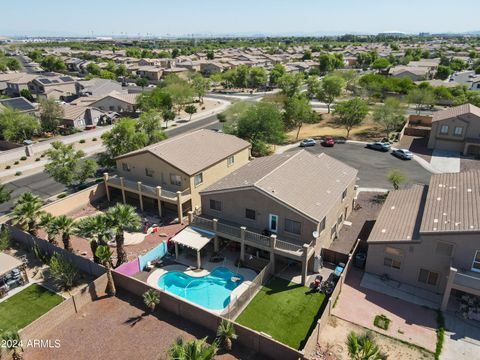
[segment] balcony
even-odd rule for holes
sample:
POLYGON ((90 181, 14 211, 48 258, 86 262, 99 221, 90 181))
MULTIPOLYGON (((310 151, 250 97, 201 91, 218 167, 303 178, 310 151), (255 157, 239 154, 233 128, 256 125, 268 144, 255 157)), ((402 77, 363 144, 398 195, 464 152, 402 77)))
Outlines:
POLYGON ((457 270, 457 272, 455 275, 453 283, 453 287, 455 287, 455 285, 475 290, 480 291, 480 273, 473 272, 471 271, 461 270, 457 270))
POLYGON ((239 224, 223 221, 225 220, 212 219, 202 216, 198 216, 191 214, 191 225, 213 232, 219 236, 255 247, 262 250, 271 251, 283 256, 295 259, 303 259, 305 256, 305 251, 307 251, 309 257, 313 251, 312 244, 308 244, 308 248, 304 248, 304 246, 292 240, 284 239, 277 239, 276 236, 266 236, 255 230, 248 230, 239 224))

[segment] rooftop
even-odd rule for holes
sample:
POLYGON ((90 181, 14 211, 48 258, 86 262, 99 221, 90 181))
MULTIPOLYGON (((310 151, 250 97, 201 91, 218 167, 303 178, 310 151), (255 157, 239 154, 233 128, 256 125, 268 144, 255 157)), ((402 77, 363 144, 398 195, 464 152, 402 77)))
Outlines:
POLYGON ((23 97, 14 97, 16 98, 1 99, 0 102, 0 109, 3 107, 7 107, 11 108, 15 110, 24 111, 32 111, 36 109, 35 105, 30 102, 30 101, 23 97))
POLYGON ((454 107, 453 107, 434 113, 432 121, 434 122, 452 118, 468 114, 472 114, 480 118, 480 108, 469 103, 454 107))

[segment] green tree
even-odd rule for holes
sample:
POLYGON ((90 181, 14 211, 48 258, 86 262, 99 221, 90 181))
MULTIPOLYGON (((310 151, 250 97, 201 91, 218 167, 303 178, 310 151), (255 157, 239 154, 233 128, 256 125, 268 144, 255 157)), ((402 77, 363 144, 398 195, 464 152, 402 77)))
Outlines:
POLYGON ((9 201, 11 197, 11 194, 13 190, 10 190, 6 188, 6 185, 2 184, 0 184, 0 204, 4 203, 9 201))
POLYGON ((21 65, 17 58, 10 57, 8 59, 7 57, 6 65, 10 71, 17 71, 21 70, 21 65))
POLYGON ((238 336, 235 331, 235 329, 233 323, 223 318, 217 329, 217 337, 223 342, 225 350, 227 351, 231 351, 232 347, 232 340, 237 340, 238 336))
POLYGON ((321 101, 327 103, 328 113, 330 113, 331 109, 331 105, 338 96, 340 96, 345 86, 345 81, 340 77, 331 75, 329 76, 325 76, 321 82, 319 91, 317 94, 317 98, 321 101))
POLYGON ((288 100, 285 106, 284 119, 286 129, 297 128, 296 139, 298 139, 301 128, 304 123, 313 123, 318 122, 319 117, 312 108, 308 98, 304 96, 296 96, 288 100))
POLYGON ((196 113, 197 111, 196 107, 194 106, 196 105, 190 104, 192 105, 187 105, 184 110, 188 115, 189 113, 189 122, 191 119, 192 115, 196 113))
POLYGON ((156 306, 160 303, 160 293, 157 291, 153 289, 149 289, 142 295, 143 299, 143 300, 145 304, 152 313, 154 311, 156 306))
POLYGON ((417 88, 410 91, 407 96, 407 100, 409 104, 414 104, 417 114, 420 114, 420 111, 425 107, 432 107, 435 103, 435 96, 432 90, 427 88, 417 88))
POLYGON ((209 50, 206 55, 207 59, 209 60, 213 60, 215 56, 214 52, 213 50, 209 50))
POLYGON ((66 70, 66 66, 63 60, 53 55, 49 55, 45 57, 44 57, 40 64, 46 71, 53 72, 61 72, 66 70))
POLYGON ((117 267, 128 260, 124 247, 124 231, 129 230, 138 230, 141 225, 141 220, 134 207, 123 204, 118 204, 113 207, 109 208, 106 213, 108 221, 115 233, 115 238, 117 249, 117 261, 116 265, 117 267))
POLYGON ((145 146, 159 142, 166 139, 167 135, 162 128, 162 114, 154 110, 149 110, 141 114, 137 122, 136 127, 137 132, 145 134, 146 138, 145 146))
POLYGON ((102 70, 98 64, 91 62, 86 66, 86 70, 87 70, 89 74, 96 76, 100 76, 100 74, 102 70))
POLYGON ((301 87, 304 81, 304 76, 300 73, 293 74, 287 73, 277 80, 277 85, 287 97, 293 97, 300 92, 301 87))
POLYGON ((392 169, 392 170, 388 172, 387 177, 388 181, 393 185, 394 190, 398 190, 401 184, 405 183, 407 180, 406 176, 399 170, 397 169, 392 169))
POLYGON ((91 159, 85 159, 87 160, 79 161, 78 165, 75 170, 75 181, 76 179, 78 185, 80 186, 84 184, 90 178, 94 178, 96 174, 98 166, 97 162, 95 160, 91 159))
POLYGON ((325 74, 331 72, 344 66, 343 59, 343 54, 339 53, 329 54, 325 53, 319 56, 319 66, 320 72, 321 74, 325 74))
POLYGON ((445 80, 451 75, 452 71, 450 67, 448 66, 443 65, 439 65, 436 72, 435 77, 437 79, 445 80))
POLYGON ((166 126, 168 126, 168 121, 173 121, 175 119, 176 115, 173 111, 169 110, 165 110, 162 112, 162 116, 165 122, 166 126))
POLYGON ((377 58, 371 65, 372 69, 379 70, 384 70, 390 67, 391 65, 389 61, 387 59, 383 58, 377 58))
POLYGON ((1 226, 0 227, 0 251, 2 251, 7 250, 10 246, 10 232, 8 228, 4 225, 3 225, 1 226))
POLYGON ((45 230, 47 234, 47 238, 48 242, 54 245, 57 245, 56 237, 58 233, 58 229, 56 225, 55 218, 56 217, 47 212, 44 212, 44 213, 40 215, 39 227, 44 229, 45 230))
POLYGON ((109 296, 113 296, 116 294, 116 290, 113 278, 112 271, 112 253, 108 245, 102 245, 97 248, 95 255, 99 259, 100 263, 104 265, 106 269, 107 277, 107 283, 106 292, 109 296))
POLYGON ((391 131, 396 131, 400 126, 404 124, 405 120, 406 110, 405 106, 396 98, 390 98, 385 99, 384 105, 374 108, 373 113, 373 120, 382 126, 384 130, 387 138, 391 131))
POLYGON ((121 64, 116 68, 115 73, 118 77, 127 77, 128 75, 128 71, 125 65, 123 64, 121 64))
POLYGON ((79 274, 73 263, 63 256, 58 253, 54 253, 49 262, 49 269, 50 273, 55 281, 59 284, 61 288, 68 291, 74 287, 77 281, 79 274))
POLYGON ((29 89, 22 89, 20 92, 20 96, 21 96, 27 99, 28 101, 33 102, 34 100, 34 99, 29 89))
POLYGON ((351 332, 348 336, 346 343, 348 348, 348 352, 352 360, 383 360, 387 357, 381 353, 379 348, 375 343, 372 337, 368 334, 358 336, 355 332, 351 332))
POLYGON ((171 110, 173 106, 173 101, 171 96, 165 89, 161 88, 156 88, 150 92, 140 94, 140 95, 137 99, 137 106, 144 111, 155 110, 160 111, 167 110, 171 110))
POLYGON ((280 64, 275 64, 273 68, 270 73, 269 79, 270 83, 270 86, 277 86, 278 84, 278 80, 283 76, 286 74, 286 69, 284 65, 280 64))
POLYGON ((200 74, 196 73, 192 78, 192 85, 201 103, 203 104, 203 99, 207 91, 209 91, 210 87, 210 79, 206 78, 205 78, 200 74))
POLYGON ((40 125, 37 119, 30 115, 8 107, 0 111, 0 133, 4 138, 5 140, 17 143, 21 143, 25 140, 30 140, 33 136, 37 134, 40 128, 40 125))
POLYGON ((38 196, 34 195, 30 192, 26 192, 21 195, 17 200, 15 204, 14 208, 12 212, 12 222, 19 225, 30 234, 35 236, 38 226, 37 220, 43 213, 41 209, 43 205, 43 201, 38 196))
POLYGON ((149 80, 147 78, 143 77, 139 77, 136 81, 135 83, 136 85, 141 87, 142 89, 142 90, 147 86, 149 85, 149 80))
POLYGON ((44 100, 40 100, 40 123, 43 131, 56 133, 57 129, 60 124, 60 119, 64 117, 64 112, 60 104, 52 98, 44 100))
POLYGON ((253 67, 250 69, 249 78, 249 87, 257 89, 264 88, 265 88, 268 79, 268 75, 266 71, 263 67, 253 67))
POLYGON ((211 345, 208 344, 205 338, 201 340, 196 340, 185 342, 182 338, 178 338, 175 343, 171 345, 167 352, 168 356, 170 360, 213 360, 215 356, 218 351, 218 346, 216 342, 211 345))
POLYGON ((336 118, 338 124, 342 125, 347 131, 346 137, 349 138, 350 132, 354 126, 360 125, 363 121, 367 115, 369 110, 368 105, 365 101, 357 97, 350 100, 345 101, 337 103, 335 109, 333 113, 336 118))
POLYGON ((164 88, 166 92, 170 95, 173 105, 177 110, 178 114, 184 105, 192 102, 195 94, 195 91, 191 84, 175 75, 169 75, 164 81, 164 88))
POLYGON ((59 233, 61 233, 62 242, 63 242, 64 249, 70 252, 74 252, 71 243, 71 236, 75 231, 76 227, 75 223, 73 219, 65 215, 61 215, 56 217, 54 221, 57 229, 59 233))
POLYGON ((110 238, 110 234, 111 232, 107 216, 101 212, 100 214, 83 218, 77 221, 75 233, 80 236, 89 240, 91 250, 93 255, 93 259, 95 263, 100 263, 100 259, 97 257, 96 252, 99 246, 103 245, 107 245, 107 243, 110 238))

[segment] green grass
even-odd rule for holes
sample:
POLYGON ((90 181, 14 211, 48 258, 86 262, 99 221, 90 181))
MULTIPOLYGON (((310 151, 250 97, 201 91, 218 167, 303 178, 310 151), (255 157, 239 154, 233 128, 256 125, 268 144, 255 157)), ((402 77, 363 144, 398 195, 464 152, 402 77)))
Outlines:
POLYGON ((304 345, 315 325, 317 320, 321 315, 326 300, 324 294, 316 293, 311 293, 309 288, 278 278, 274 277, 260 291, 236 320, 240 324, 255 330, 263 332, 270 335, 275 339, 295 349, 301 349, 304 345))
POLYGON ((0 331, 13 330, 20 330, 38 318, 63 301, 62 297, 37 284, 32 284, 25 289, 0 303, 0 331))

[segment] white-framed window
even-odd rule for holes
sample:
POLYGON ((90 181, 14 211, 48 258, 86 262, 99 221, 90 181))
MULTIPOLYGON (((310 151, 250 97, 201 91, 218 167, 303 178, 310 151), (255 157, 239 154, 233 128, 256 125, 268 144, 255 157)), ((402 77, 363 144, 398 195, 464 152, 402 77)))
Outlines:
POLYGON ((181 186, 181 176, 176 174, 170 174, 170 184, 173 185, 177 186, 181 186))
POLYGON ((386 246, 384 252, 387 254, 395 256, 403 257, 404 255, 404 251, 401 249, 389 246, 386 246))
POLYGON ((122 162, 122 167, 123 171, 130 171, 130 167, 129 167, 128 163, 122 162))
POLYGON ((389 257, 385 257, 384 260, 384 266, 396 269, 400 269, 401 267, 401 261, 397 259, 394 259, 389 257))
POLYGON ((463 134, 463 127, 459 126, 458 126, 454 128, 454 135, 457 136, 462 136, 463 134))
POLYGON ((447 125, 441 125, 440 130, 440 134, 448 134, 449 130, 449 126, 447 125))
POLYGON ((230 156, 227 159, 227 166, 231 166, 233 165, 235 160, 234 155, 230 156))
POLYGON ((154 170, 153 170, 149 168, 145 168, 145 170, 146 176, 151 177, 153 177, 154 173, 154 170))
POLYGON ((212 199, 210 199, 210 209, 217 211, 221 211, 222 209, 222 205, 221 201, 216 200, 212 199))
POLYGON ((438 241, 436 246, 436 250, 435 251, 438 255, 451 257, 453 253, 453 244, 448 243, 440 241, 438 241))
POLYGON ((269 217, 269 230, 276 233, 278 230, 278 216, 273 214, 270 214, 269 217))
POLYGON ((477 250, 474 257, 472 264, 471 270, 475 272, 480 272, 480 250, 477 250))
POLYGON ((199 173, 195 175, 194 180, 194 186, 196 187, 203 183, 203 173, 199 173))
POLYGON ((426 269, 421 268, 419 271, 418 282, 420 282, 429 285, 436 286, 439 278, 439 274, 428 270, 426 269))
POLYGON ((285 231, 290 233, 300 235, 301 233, 301 223, 299 222, 288 219, 285 219, 285 228, 284 226, 285 231))

